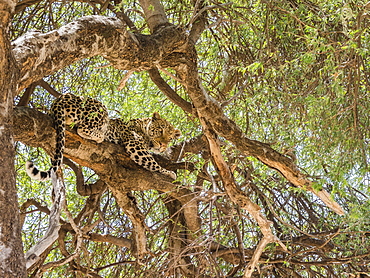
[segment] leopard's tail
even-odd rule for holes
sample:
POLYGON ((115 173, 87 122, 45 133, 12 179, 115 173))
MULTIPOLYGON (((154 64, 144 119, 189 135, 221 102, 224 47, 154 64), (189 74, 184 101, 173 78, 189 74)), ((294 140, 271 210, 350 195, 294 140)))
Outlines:
POLYGON ((32 161, 27 161, 25 167, 26 165, 26 172, 32 179, 40 181, 46 181, 51 179, 51 173, 52 171, 56 172, 61 165, 62 161, 65 143, 65 115, 64 111, 54 114, 54 118, 56 131, 56 145, 54 158, 50 161, 52 165, 48 171, 41 171, 34 165, 32 161))
POLYGON ((41 171, 38 169, 36 167, 33 163, 32 161, 27 161, 25 167, 26 167, 26 171, 27 173, 32 179, 40 181, 46 181, 51 179, 51 173, 52 167, 47 171, 41 171))

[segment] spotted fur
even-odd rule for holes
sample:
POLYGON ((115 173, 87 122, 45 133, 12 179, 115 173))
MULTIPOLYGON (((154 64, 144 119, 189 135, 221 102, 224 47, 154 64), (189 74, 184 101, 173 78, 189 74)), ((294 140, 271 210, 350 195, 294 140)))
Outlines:
POLYGON ((91 98, 84 98, 76 96, 72 94, 65 94, 56 100, 51 107, 50 113, 54 120, 57 134, 56 139, 56 148, 54 157, 51 161, 52 167, 47 171, 39 171, 30 160, 26 164, 26 170, 29 176, 33 179, 43 181, 49 180, 51 176, 51 171, 55 171, 61 166, 65 142, 65 127, 69 126, 77 129, 77 132, 80 136, 100 143, 105 140, 113 143, 123 145, 130 156, 137 164, 150 171, 162 173, 176 180, 176 174, 161 167, 155 160, 149 151, 159 153, 166 150, 171 140, 178 138, 182 134, 179 130, 174 128, 168 121, 164 119, 156 112, 149 118, 143 118, 126 121, 119 119, 109 119, 106 107, 100 102, 91 98))

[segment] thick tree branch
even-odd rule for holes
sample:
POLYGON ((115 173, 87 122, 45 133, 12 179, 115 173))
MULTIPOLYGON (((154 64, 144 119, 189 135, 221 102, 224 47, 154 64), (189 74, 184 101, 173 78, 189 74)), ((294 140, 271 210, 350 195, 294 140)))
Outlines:
POLYGON ((99 55, 105 58, 117 69, 142 71, 150 69, 161 62, 177 48, 185 43, 185 38, 184 34, 178 31, 176 27, 170 25, 163 28, 151 36, 131 33, 127 31, 125 26, 119 19, 111 17, 95 16, 86 16, 78 19, 56 30, 44 34, 37 32, 30 32, 12 42, 13 52, 21 72, 21 81, 19 85, 19 90, 26 88, 32 83, 37 81, 81 59, 99 55))
POLYGON ((291 159, 279 153, 273 149, 267 144, 247 138, 240 128, 224 114, 220 105, 211 97, 207 94, 200 81, 197 70, 197 61, 196 52, 194 48, 190 46, 187 51, 188 55, 186 66, 180 67, 177 70, 186 82, 186 89, 196 108, 199 117, 206 119, 201 123, 208 123, 203 128, 214 130, 218 134, 231 142, 241 151, 246 155, 255 157, 268 166, 278 171, 289 181, 296 186, 313 193, 317 196, 331 209, 339 215, 343 215, 344 212, 340 205, 330 198, 330 194, 324 190, 318 191, 313 188, 312 181, 308 179, 306 175, 301 172, 291 159))
MULTIPOLYGON (((200 117, 204 117, 210 125, 211 129, 215 130, 218 134, 231 142, 246 155, 253 156, 270 167, 279 171, 291 183, 316 195, 329 207, 341 216, 345 212, 336 202, 332 200, 329 193, 324 190, 317 191, 313 188, 311 180, 297 168, 294 162, 289 158, 272 149, 269 145, 247 138, 237 125, 223 114, 220 105, 207 94, 201 84, 197 73, 196 62, 196 51, 190 46, 187 50, 187 59, 183 59, 184 50, 179 48, 187 43, 184 35, 172 26, 161 28, 152 36, 134 35, 124 30, 124 25, 115 18, 92 16, 79 19, 55 31, 44 34, 30 33, 18 39, 13 43, 15 56, 22 69, 22 81, 19 88, 21 89, 49 74, 79 59, 96 55, 101 55, 107 58, 116 68, 141 70, 153 68, 159 63, 167 62, 176 68, 186 83, 186 88, 200 117), (182 52, 179 57, 176 51, 182 52)), ((143 0, 149 9, 152 2, 143 0)), ((186 111, 190 110, 186 104, 186 111)))
POLYGON ((143 8, 146 21, 151 31, 151 33, 153 33, 160 27, 165 25, 169 25, 166 14, 162 5, 159 0, 139 0, 141 7, 143 8))
POLYGON ((17 106, 27 106, 29 102, 30 98, 30 97, 34 91, 37 85, 36 83, 32 83, 29 87, 27 87, 22 96, 17 104, 17 106))
POLYGON ((11 20, 16 4, 16 0, 0 0, 0 166, 0 210, 3 214, 0 218, 0 249, 1 254, 0 277, 26 277, 26 270, 22 242, 19 212, 14 164, 15 154, 14 150, 13 127, 12 111, 13 103, 13 98, 12 94, 16 89, 19 75, 19 71, 11 51, 8 31, 10 27, 11 20))
MULTIPOLYGON (((174 198, 180 201, 184 208, 184 212, 189 230, 195 233, 200 227, 197 204, 194 200, 193 192, 187 189, 179 188, 164 176, 144 170, 132 161, 121 146, 106 142, 99 144, 93 141, 87 140, 82 138, 72 131, 67 130, 65 157, 69 158, 83 166, 89 167, 94 170, 113 193, 119 204, 121 199, 124 204, 127 197, 126 195, 130 190, 140 191, 152 189, 167 193, 174 198)), ((33 147, 41 147, 49 154, 53 153, 55 141, 55 132, 52 121, 50 117, 36 110, 25 107, 18 107, 14 109, 14 129, 15 139, 33 147)))
POLYGON ((201 34, 204 30, 206 26, 207 20, 207 14, 206 9, 204 9, 205 4, 203 0, 197 0, 199 1, 194 1, 195 3, 194 13, 190 21, 191 25, 191 29, 189 35, 189 41, 193 44, 195 44, 198 40, 199 39, 201 34))
POLYGON ((133 237, 134 239, 132 248, 135 255, 141 260, 147 252, 148 254, 147 248, 147 244, 146 231, 148 228, 145 223, 145 218, 137 206, 136 201, 134 197, 128 193, 118 192, 113 191, 114 196, 119 196, 119 198, 116 197, 119 205, 130 219, 133 225, 133 237))
POLYGON ((161 91, 164 94, 175 104, 180 107, 186 112, 190 114, 194 112, 191 103, 188 102, 179 96, 165 81, 161 76, 157 68, 153 68, 148 71, 149 74, 152 80, 157 86, 161 91))
POLYGON ((209 143, 212 157, 222 180, 225 190, 232 201, 250 213, 260 227, 263 237, 259 243, 245 271, 244 276, 246 278, 251 277, 254 270, 264 249, 268 243, 277 242, 287 251, 286 247, 281 242, 278 238, 274 236, 270 227, 271 224, 261 212, 261 208, 256 204, 252 202, 246 194, 237 187, 232 174, 227 164, 222 156, 220 146, 216 136, 208 127, 210 125, 201 117, 201 121, 204 131, 209 143))

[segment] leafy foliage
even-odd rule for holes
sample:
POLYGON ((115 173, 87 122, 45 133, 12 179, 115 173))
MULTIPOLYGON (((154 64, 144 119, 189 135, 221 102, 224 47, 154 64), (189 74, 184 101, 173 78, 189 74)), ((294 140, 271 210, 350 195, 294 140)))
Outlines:
MULTIPOLYGON (((236 123, 250 138, 271 144, 273 148, 293 158, 297 164, 314 182, 315 189, 326 188, 349 213, 343 218, 329 211, 319 200, 301 189, 295 188, 276 172, 252 157, 247 157, 226 140, 222 141, 224 157, 231 169, 240 188, 248 194, 272 223, 274 233, 287 245, 290 253, 286 253, 278 246, 268 246, 259 262, 267 267, 261 270, 263 277, 345 277, 369 272, 370 252, 369 237, 370 132, 369 39, 369 8, 365 1, 319 1, 297 0, 255 1, 162 1, 171 22, 188 30, 199 14, 193 3, 203 2, 207 16, 207 28, 201 35, 197 45, 199 71, 204 87, 223 107, 225 114, 236 123)), ((148 190, 134 193, 148 227, 148 246, 152 253, 140 261, 136 260, 130 248, 107 242, 100 242, 86 239, 80 255, 72 263, 49 270, 45 277, 78 277, 89 271, 104 277, 176 277, 177 266, 185 261, 198 269, 197 277, 241 277, 247 259, 258 243, 261 232, 249 215, 230 202, 206 149, 201 152, 185 154, 183 161, 196 165, 197 171, 179 171, 180 188, 190 188, 199 204, 201 231, 192 240, 183 238, 185 228, 179 217, 182 208, 165 193, 148 190), (180 238, 184 245, 181 254, 173 253, 173 240, 180 238), (229 250, 230 257, 215 254, 224 250, 229 250)), ((118 90, 119 84, 127 73, 114 69, 101 56, 80 61, 43 79, 60 93, 71 93, 97 98, 108 107, 111 117, 133 118, 146 117, 157 111, 183 131, 183 142, 202 134, 199 122, 170 102, 154 84, 146 72, 133 72, 122 90, 118 90)), ((95 14, 114 16, 117 9, 103 9, 103 2, 93 1, 86 3, 40 1, 20 11, 15 15, 11 32, 14 39, 32 29, 45 32, 58 28, 80 16, 95 14)), ((78 220, 81 227, 98 223, 90 232, 122 238, 130 238, 133 228, 127 216, 122 212, 109 190, 102 194, 94 210, 82 217, 81 212, 87 208, 88 198, 79 196, 74 189, 74 173, 70 170, 66 175, 68 208, 78 220)), ((39 157, 38 165, 48 165, 46 155, 20 144, 17 148, 18 189, 20 206, 31 198, 46 207, 51 206, 50 189, 48 185, 30 182, 21 168, 28 157, 39 157)), ((37 242, 46 230, 47 216, 39 207, 29 206, 23 227, 23 237, 26 250, 37 242)), ((148 32, 140 7, 135 1, 125 1, 110 3, 125 11, 141 32, 148 32)), ((30 106, 46 111, 53 98, 39 85, 34 91, 30 106)), ((162 76, 179 95, 188 100, 185 89, 171 76, 162 76)), ((45 262, 59 260, 65 257, 55 243, 45 262)), ((75 243, 72 234, 68 233, 64 239, 68 254, 74 253, 75 243)), ((89 169, 84 169, 84 175, 92 180, 97 179, 89 169)))

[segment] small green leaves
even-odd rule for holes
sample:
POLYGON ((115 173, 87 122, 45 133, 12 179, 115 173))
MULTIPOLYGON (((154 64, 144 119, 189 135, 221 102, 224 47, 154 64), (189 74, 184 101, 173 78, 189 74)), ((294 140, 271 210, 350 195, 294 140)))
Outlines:
POLYGON ((319 191, 320 191, 324 188, 323 187, 321 182, 312 182, 312 186, 314 190, 319 191))
POLYGON ((247 70, 253 74, 256 74, 260 72, 263 72, 264 70, 263 64, 260 62, 255 62, 251 64, 247 67, 247 70))

